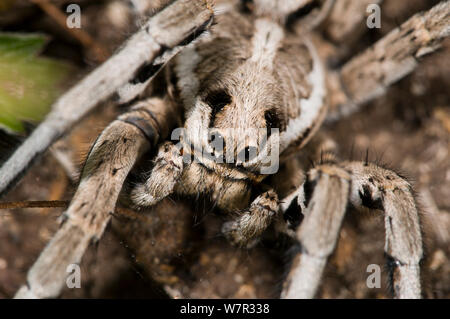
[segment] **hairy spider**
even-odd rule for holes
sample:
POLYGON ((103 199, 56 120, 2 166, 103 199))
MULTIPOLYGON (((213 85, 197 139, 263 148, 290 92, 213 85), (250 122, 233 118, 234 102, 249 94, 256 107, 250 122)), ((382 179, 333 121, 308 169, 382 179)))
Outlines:
POLYGON ((129 111, 121 115, 102 132, 90 150, 82 171, 78 188, 67 210, 61 227, 29 271, 27 282, 15 296, 21 298, 41 298, 57 296, 63 287, 67 264, 79 263, 89 243, 100 238, 113 213, 119 195, 137 207, 154 205, 171 194, 194 198, 205 197, 219 210, 235 217, 223 224, 222 231, 232 244, 243 247, 252 247, 270 225, 297 241, 298 249, 280 295, 284 298, 312 298, 316 294, 327 259, 334 250, 344 215, 349 204, 360 210, 381 210, 385 217, 385 252, 390 261, 392 286, 396 298, 421 298, 420 262, 423 256, 421 227, 418 210, 410 183, 397 173, 367 161, 340 161, 334 141, 317 133, 324 120, 334 120, 354 112, 361 105, 383 94, 388 86, 413 71, 421 57, 432 52, 450 32, 450 1, 444 1, 425 13, 417 14, 362 53, 352 58, 337 69, 327 69, 323 61, 326 42, 317 28, 325 22, 342 26, 339 30, 328 31, 328 38, 336 40, 357 34, 367 5, 373 1, 335 1, 291 0, 217 1, 214 7, 207 1, 178 0, 172 3, 157 14, 114 56, 58 101, 55 109, 26 142, 0 170, 0 191, 4 191, 25 168, 26 164, 97 103, 114 93, 118 101, 130 105, 129 111), (122 186, 137 159, 151 150, 157 150, 147 179, 130 189, 122 186), (339 13, 344 8, 355 11, 355 20, 343 20, 339 13), (317 164, 312 166, 301 161, 298 154, 305 154, 317 164), (66 103, 81 106, 72 112, 63 109, 66 103))

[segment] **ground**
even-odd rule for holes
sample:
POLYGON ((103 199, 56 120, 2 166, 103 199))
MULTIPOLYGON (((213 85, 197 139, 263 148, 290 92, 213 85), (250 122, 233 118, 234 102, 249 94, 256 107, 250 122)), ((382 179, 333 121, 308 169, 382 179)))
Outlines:
MULTIPOLYGON (((279 295, 289 256, 290 241, 285 238, 268 237, 250 251, 233 247, 225 241, 219 230, 224 217, 211 213, 203 203, 189 203, 179 199, 167 199, 156 207, 129 217, 119 216, 114 218, 98 245, 90 247, 81 264, 82 284, 80 289, 65 289, 62 298, 220 298, 275 298, 279 295)), ((422 210, 423 229, 426 239, 426 257, 423 263, 424 296, 431 298, 450 298, 450 146, 450 69, 449 65, 450 45, 448 40, 439 52, 424 59, 416 72, 397 83, 383 96, 348 118, 326 125, 322 128, 337 140, 342 159, 363 159, 369 149, 369 159, 399 170, 413 182, 422 210)), ((317 298, 390 298, 390 294, 384 270, 380 288, 369 289, 366 284, 368 264, 378 264, 385 270, 383 215, 375 213, 366 216, 350 211, 346 216, 337 248, 326 269, 317 298)), ((26 273, 46 244, 58 228, 58 217, 63 210, 59 208, 0 210, 0 298, 10 298, 26 280, 26 273)), ((19 184, 2 201, 71 199, 76 186, 52 152, 48 152, 33 167, 19 184)), ((45 54, 67 59, 79 66, 81 78, 93 63, 88 49, 80 46, 38 9, 31 6, 29 15, 8 23, 5 28, 15 31, 44 31, 54 36, 45 54)), ((112 103, 105 103, 60 143, 59 150, 70 147, 67 151, 79 167, 90 145, 98 133, 114 116, 123 111, 112 103)), ((430 8, 428 1, 410 1, 407 6, 397 5, 398 1, 386 1, 382 29, 365 34, 357 47, 379 38, 395 26, 397 20, 402 21, 415 12, 430 8)), ((108 52, 117 46, 127 32, 112 33, 104 19, 103 28, 87 19, 86 29, 108 52)), ((87 1, 82 1, 87 17, 105 13, 108 2, 92 5, 87 1)))

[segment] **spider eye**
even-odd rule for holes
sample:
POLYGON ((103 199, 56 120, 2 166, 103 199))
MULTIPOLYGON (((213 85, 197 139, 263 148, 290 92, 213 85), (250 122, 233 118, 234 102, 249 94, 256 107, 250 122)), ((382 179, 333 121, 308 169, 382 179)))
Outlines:
POLYGON ((230 103, 231 103, 231 97, 228 93, 223 90, 217 90, 219 91, 215 91, 211 92, 206 96, 205 101, 216 113, 222 109, 225 106, 230 103))
POLYGON ((264 117, 265 117, 267 132, 267 136, 268 138, 271 134, 271 129, 274 128, 280 128, 280 120, 276 111, 277 110, 272 109, 270 110, 265 111, 264 117))

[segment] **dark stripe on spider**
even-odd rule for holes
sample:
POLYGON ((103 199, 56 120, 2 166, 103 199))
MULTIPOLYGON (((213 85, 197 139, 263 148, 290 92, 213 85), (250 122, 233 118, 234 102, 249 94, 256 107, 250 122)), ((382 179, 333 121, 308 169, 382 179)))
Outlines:
POLYGON ((375 199, 373 199, 370 189, 368 185, 363 185, 363 191, 359 190, 359 195, 363 206, 364 206, 370 209, 376 209, 383 210, 383 203, 381 198, 375 199))
POLYGON ((144 83, 157 73, 157 72, 161 70, 164 65, 164 63, 160 63, 156 64, 152 63, 145 63, 136 71, 136 75, 135 76, 129 83, 134 84, 144 83))
POLYGON ((318 179, 320 179, 322 173, 320 171, 319 174, 317 178, 313 180, 307 179, 304 184, 304 195, 305 199, 304 203, 305 207, 308 207, 313 194, 315 188, 317 184, 318 179))
POLYGON ((140 112, 141 111, 145 113, 150 117, 152 118, 156 127, 157 132, 160 136, 161 134, 161 128, 158 121, 153 112, 144 107, 137 107, 135 108, 134 108, 130 111, 136 111, 140 112))
POLYGON ((303 219, 302 209, 300 205, 298 203, 298 196, 296 196, 291 202, 289 206, 286 210, 283 215, 285 221, 288 222, 288 228, 294 230, 298 227, 303 219))
POLYGON ((132 125, 139 129, 141 132, 146 138, 150 143, 153 147, 157 142, 159 138, 159 135, 153 126, 146 120, 141 117, 133 117, 131 116, 123 119, 119 119, 119 121, 132 125))
POLYGON ((400 278, 400 274, 399 267, 403 265, 404 264, 394 258, 390 255, 386 253, 385 253, 387 272, 388 270, 388 279, 389 277, 388 284, 388 288, 392 294, 395 294, 395 291, 399 289, 399 287, 395 287, 393 286, 394 282, 398 282, 398 278, 399 280, 400 278))
POLYGON ((204 97, 204 102, 211 108, 211 112, 209 126, 210 128, 214 127, 215 120, 216 116, 224 107, 232 102, 232 98, 230 95, 226 90, 222 89, 218 89, 210 92, 204 97))
POLYGON ((211 16, 208 20, 198 27, 191 29, 188 36, 181 41, 179 42, 177 46, 184 46, 190 43, 196 39, 207 30, 207 29, 212 23, 214 19, 214 16, 211 16))
MULTIPOLYGON (((133 79, 128 82, 132 84, 137 84, 146 82, 160 71, 163 67, 167 61, 155 64, 154 61, 151 63, 144 63, 136 72, 136 74, 133 79)), ((200 26, 194 29, 190 30, 189 35, 185 38, 178 44, 171 48, 166 47, 162 46, 157 56, 163 56, 163 54, 167 53, 174 50, 180 46, 184 46, 190 43, 200 36, 208 27, 214 18, 212 17, 200 26)))
POLYGON ((307 127, 304 132, 292 143, 292 146, 295 148, 300 147, 300 146, 306 138, 310 135, 311 131, 311 127, 307 127))

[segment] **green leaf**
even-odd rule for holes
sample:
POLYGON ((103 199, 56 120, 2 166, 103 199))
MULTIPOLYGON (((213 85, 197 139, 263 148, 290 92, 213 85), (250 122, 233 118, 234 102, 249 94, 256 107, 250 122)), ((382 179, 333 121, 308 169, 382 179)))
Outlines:
POLYGON ((62 92, 61 85, 73 69, 69 64, 55 60, 38 56, 39 51, 43 48, 47 40, 45 36, 33 34, 28 35, 11 33, 0 33, 0 127, 13 132, 20 133, 24 132, 23 121, 38 122, 43 119, 50 109, 51 105, 62 92))

